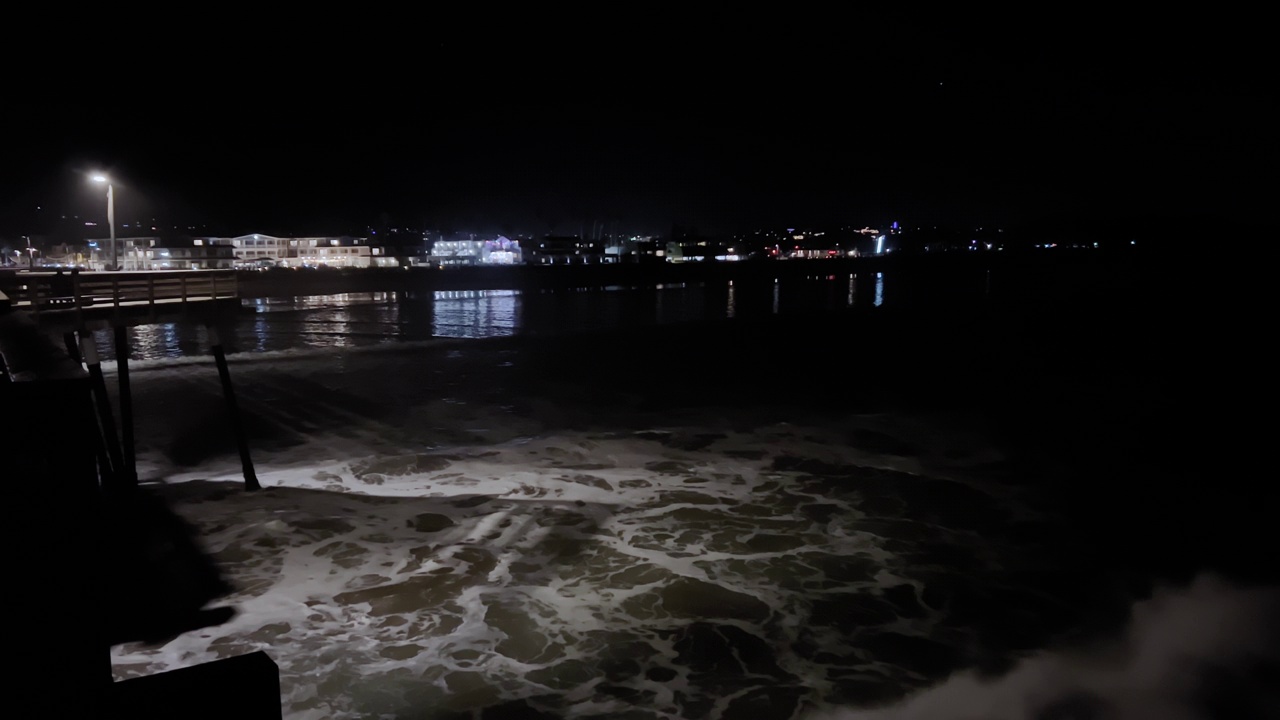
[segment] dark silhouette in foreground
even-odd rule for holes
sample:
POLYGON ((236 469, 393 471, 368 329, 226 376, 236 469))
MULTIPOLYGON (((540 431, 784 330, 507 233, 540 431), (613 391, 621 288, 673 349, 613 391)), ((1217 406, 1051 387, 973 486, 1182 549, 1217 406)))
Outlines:
POLYGON ((21 648, 21 664, 12 664, 10 707, 21 717, 123 718, 281 718, 278 668, 264 653, 254 653, 151 676, 114 683, 109 647, 126 642, 161 642, 186 631, 225 622, 235 614, 231 608, 208 606, 232 590, 200 546, 194 530, 144 488, 103 484, 110 461, 97 419, 108 414, 95 414, 89 374, 62 347, 40 333, 28 316, 0 307, 0 436, 7 440, 4 467, 11 516, 4 523, 4 546, 11 549, 10 567, 16 614, 10 648, 21 648))

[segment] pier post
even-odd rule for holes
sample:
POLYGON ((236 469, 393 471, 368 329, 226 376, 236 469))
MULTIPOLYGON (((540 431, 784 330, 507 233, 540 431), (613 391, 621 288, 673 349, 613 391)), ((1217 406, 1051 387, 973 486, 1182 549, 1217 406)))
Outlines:
POLYGON ((119 491, 136 485, 136 478, 131 482, 125 469, 103 373, 92 335, 87 334, 81 337, 81 353, 87 366, 101 430, 101 435, 110 463, 111 473, 103 479, 108 483, 107 491, 119 491))
POLYGON ((69 331, 64 334, 64 343, 68 354, 71 359, 78 363, 83 363, 83 359, 79 350, 77 337, 75 331, 69 331))
POLYGON ((114 329, 115 352, 117 360, 117 368, 124 467, 122 473, 130 483, 136 485, 137 479, 133 413, 128 361, 129 347, 127 327, 118 324, 114 329))
POLYGON ((230 417, 230 422, 237 444, 245 480, 245 489, 251 491, 261 489, 249 452, 247 441, 241 421, 225 355, 218 332, 210 323, 207 327, 213 355, 214 355, 230 417))
POLYGON ((118 486, 108 455, 106 443, 95 419, 92 427, 95 450, 95 458, 99 479, 99 483, 102 488, 112 488, 118 486))

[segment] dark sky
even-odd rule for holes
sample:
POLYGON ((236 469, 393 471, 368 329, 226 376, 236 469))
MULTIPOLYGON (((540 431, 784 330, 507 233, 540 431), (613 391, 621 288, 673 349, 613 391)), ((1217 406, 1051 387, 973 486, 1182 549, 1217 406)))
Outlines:
POLYGON ((393 223, 452 230, 573 233, 600 220, 626 232, 661 232, 676 222, 709 230, 819 223, 1005 225, 1049 221, 1085 225, 1123 217, 1172 216, 1269 220, 1263 180, 1275 167, 1273 80, 1264 71, 1262 47, 1220 32, 1211 37, 1133 29, 1071 35, 1043 20, 1028 31, 894 22, 855 32, 757 34, 730 41, 720 33, 608 35, 598 39, 527 40, 452 33, 460 39, 400 38, 379 42, 233 42, 147 47, 124 53, 96 72, 28 61, 11 84, 3 112, 11 132, 3 168, 0 238, 39 228, 36 206, 44 213, 103 214, 101 193, 84 182, 82 172, 105 167, 117 179, 119 221, 150 214, 182 223, 212 223, 219 232, 352 232, 387 215, 393 223))

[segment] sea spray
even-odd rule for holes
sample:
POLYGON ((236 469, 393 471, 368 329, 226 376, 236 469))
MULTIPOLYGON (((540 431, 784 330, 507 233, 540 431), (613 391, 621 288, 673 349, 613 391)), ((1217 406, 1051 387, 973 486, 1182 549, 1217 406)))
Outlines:
POLYGON ((1149 598, 1134 604, 1128 625, 1119 637, 1103 639, 1084 647, 1045 651, 1022 660, 1008 674, 996 679, 985 679, 966 671, 891 706, 872 709, 832 709, 810 713, 804 720, 1037 720, 1257 720, 1280 717, 1280 587, 1244 587, 1211 575, 1201 575, 1186 587, 1161 587, 1149 598))

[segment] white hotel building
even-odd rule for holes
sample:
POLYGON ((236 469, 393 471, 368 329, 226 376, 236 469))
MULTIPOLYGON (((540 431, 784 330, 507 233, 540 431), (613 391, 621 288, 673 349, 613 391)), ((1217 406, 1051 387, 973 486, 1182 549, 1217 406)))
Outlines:
POLYGON ((397 259, 382 254, 382 248, 369 246, 363 239, 330 237, 305 237, 283 238, 260 234, 250 234, 232 238, 209 238, 205 240, 211 244, 228 245, 233 246, 238 266, 265 266, 295 268, 318 267, 345 268, 389 267, 398 265, 397 259))

